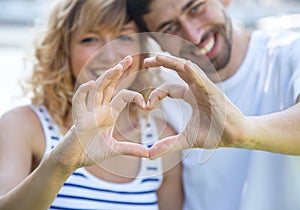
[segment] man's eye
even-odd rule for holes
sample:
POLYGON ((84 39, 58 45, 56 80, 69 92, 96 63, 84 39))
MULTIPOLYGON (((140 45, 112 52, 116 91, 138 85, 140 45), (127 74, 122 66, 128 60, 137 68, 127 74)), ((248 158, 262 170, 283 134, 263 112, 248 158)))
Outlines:
POLYGON ((87 37, 89 38, 85 38, 80 41, 80 43, 89 43, 97 41, 97 38, 91 37, 87 37))
POLYGON ((199 2, 201 3, 198 3, 195 5, 191 7, 190 12, 192 14, 196 14, 202 10, 200 10, 204 4, 204 2, 199 2))
POLYGON ((163 33, 167 33, 171 34, 176 32, 178 27, 176 24, 171 24, 167 26, 162 30, 163 33))

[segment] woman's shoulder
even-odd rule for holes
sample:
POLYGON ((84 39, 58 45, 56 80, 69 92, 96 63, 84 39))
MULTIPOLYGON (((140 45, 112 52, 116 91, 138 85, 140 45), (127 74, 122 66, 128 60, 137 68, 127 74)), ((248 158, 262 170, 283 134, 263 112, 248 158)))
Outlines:
POLYGON ((1 126, 8 125, 13 125, 13 127, 21 129, 24 128, 29 131, 32 131, 39 123, 39 121, 36 115, 32 109, 28 106, 18 106, 20 107, 11 108, 13 109, 9 110, 2 115, 0 119, 1 125, 1 126))
POLYGON ((1 116, 0 121, 0 139, 8 139, 16 145, 26 145, 30 147, 34 153, 40 153, 44 148, 44 141, 40 140, 44 138, 43 131, 38 117, 34 111, 28 106, 20 106, 12 109, 6 112, 1 116))

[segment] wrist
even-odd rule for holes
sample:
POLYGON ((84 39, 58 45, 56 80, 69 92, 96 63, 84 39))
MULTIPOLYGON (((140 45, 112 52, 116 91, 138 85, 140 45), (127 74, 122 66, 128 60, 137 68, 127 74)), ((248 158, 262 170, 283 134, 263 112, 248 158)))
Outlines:
POLYGON ((53 150, 49 153, 49 157, 57 169, 64 173, 72 173, 80 167, 79 160, 82 153, 82 148, 77 137, 75 129, 75 126, 72 126, 65 136, 63 137, 53 150))
POLYGON ((48 165, 49 163, 49 167, 58 174, 60 174, 63 178, 64 176, 68 177, 76 170, 79 168, 69 165, 65 164, 57 159, 56 154, 53 153, 55 152, 50 152, 48 156, 46 157, 45 162, 46 160, 48 165))
POLYGON ((237 138, 235 145, 234 146, 234 147, 248 149, 257 149, 258 145, 259 145, 259 141, 257 137, 257 133, 259 132, 257 128, 258 128, 257 123, 255 117, 251 116, 245 116, 244 119, 243 123, 241 123, 240 133, 238 140, 237 138))

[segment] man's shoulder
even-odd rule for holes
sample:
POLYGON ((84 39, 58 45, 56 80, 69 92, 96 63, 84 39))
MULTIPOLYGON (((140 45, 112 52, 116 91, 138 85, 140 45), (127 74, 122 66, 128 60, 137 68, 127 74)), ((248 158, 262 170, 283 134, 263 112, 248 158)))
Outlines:
POLYGON ((298 32, 293 31, 289 30, 256 30, 258 31, 254 31, 252 37, 257 41, 255 42, 260 42, 266 47, 270 49, 273 49, 287 47, 293 46, 294 47, 297 42, 300 48, 300 33, 298 32))

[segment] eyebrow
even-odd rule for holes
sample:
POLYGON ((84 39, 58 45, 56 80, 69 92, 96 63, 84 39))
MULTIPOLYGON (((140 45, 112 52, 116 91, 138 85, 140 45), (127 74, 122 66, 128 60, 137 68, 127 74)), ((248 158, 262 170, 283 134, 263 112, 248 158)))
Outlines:
POLYGON ((182 12, 184 12, 197 0, 191 0, 182 8, 182 12))
MULTIPOLYGON (((156 31, 160 31, 162 29, 166 26, 175 21, 173 20, 168 20, 170 21, 166 21, 160 24, 156 29, 156 31)), ((193 4, 194 4, 195 1, 198 1, 196 0, 189 0, 191 1, 187 2, 188 3, 184 5, 181 11, 181 13, 183 13, 193 4)))

